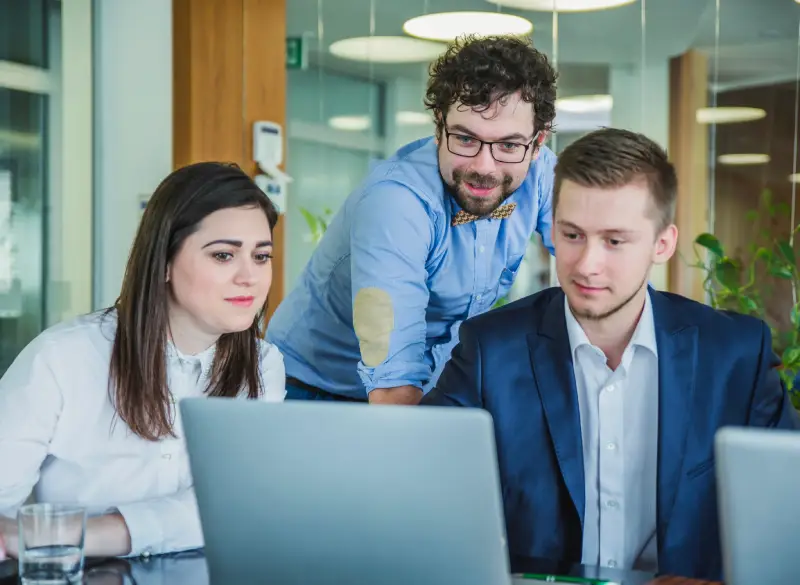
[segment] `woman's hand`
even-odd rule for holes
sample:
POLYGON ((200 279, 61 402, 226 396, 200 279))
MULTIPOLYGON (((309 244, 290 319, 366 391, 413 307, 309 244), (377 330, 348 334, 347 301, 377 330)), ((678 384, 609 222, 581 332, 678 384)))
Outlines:
POLYGON ((18 526, 16 521, 5 517, 0 516, 0 560, 10 557, 16 558, 19 554, 18 547, 18 526))
POLYGON ((129 554, 131 549, 130 534, 124 519, 118 512, 101 516, 89 518, 86 527, 85 554, 89 557, 102 557, 123 556, 129 554))

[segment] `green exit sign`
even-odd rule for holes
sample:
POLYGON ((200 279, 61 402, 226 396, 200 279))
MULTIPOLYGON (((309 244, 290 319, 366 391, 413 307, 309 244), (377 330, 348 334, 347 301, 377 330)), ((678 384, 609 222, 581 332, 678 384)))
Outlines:
POLYGON ((307 69, 307 45, 306 40, 302 37, 286 37, 286 65, 287 69, 307 69))

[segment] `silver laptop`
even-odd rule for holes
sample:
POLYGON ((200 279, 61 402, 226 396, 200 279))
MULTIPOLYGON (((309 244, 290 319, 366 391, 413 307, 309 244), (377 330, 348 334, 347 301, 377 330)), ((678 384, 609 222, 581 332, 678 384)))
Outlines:
POLYGON ((363 583, 371 585, 509 585, 510 580, 493 426, 490 416, 482 410, 428 407, 378 406, 347 403, 292 401, 277 404, 241 400, 200 398, 183 400, 180 405, 205 541, 205 548, 211 584, 345 585, 363 583))
POLYGON ((797 548, 800 537, 800 511, 798 507, 798 491, 800 487, 800 432, 793 431, 730 427, 719 430, 715 441, 717 483, 722 549, 726 585, 782 585, 796 582, 800 573, 800 555, 797 548))

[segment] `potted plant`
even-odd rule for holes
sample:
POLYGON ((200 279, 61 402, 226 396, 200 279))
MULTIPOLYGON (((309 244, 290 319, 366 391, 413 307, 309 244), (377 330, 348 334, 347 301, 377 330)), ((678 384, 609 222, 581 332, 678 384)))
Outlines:
POLYGON ((717 237, 710 233, 700 234, 695 240, 696 259, 692 266, 704 272, 704 288, 712 307, 756 316, 762 319, 771 327, 773 348, 781 360, 779 371, 795 408, 800 409, 800 381, 797 376, 800 371, 800 303, 798 297, 800 281, 795 252, 792 245, 794 235, 800 230, 800 225, 796 226, 785 237, 776 239, 769 229, 762 228, 763 219, 772 222, 776 218, 789 215, 785 204, 773 204, 771 192, 765 191, 761 197, 762 209, 749 212, 748 218, 758 230, 756 239, 740 257, 731 256, 717 237), (700 250, 707 250, 706 259, 701 258, 700 250))

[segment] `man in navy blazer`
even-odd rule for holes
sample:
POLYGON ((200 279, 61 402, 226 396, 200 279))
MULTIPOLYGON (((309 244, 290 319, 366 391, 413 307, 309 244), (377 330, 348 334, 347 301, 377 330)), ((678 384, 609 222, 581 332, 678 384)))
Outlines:
POLYGON ((722 578, 713 450, 715 431, 726 424, 800 429, 800 421, 778 376, 769 328, 757 318, 719 311, 675 294, 658 292, 647 286, 652 265, 666 263, 676 250, 677 229, 673 222, 677 187, 674 169, 659 146, 641 135, 618 129, 602 129, 586 135, 565 149, 556 166, 553 208, 556 269, 560 285, 462 323, 459 343, 435 388, 421 404, 478 407, 488 410, 494 418, 510 557, 533 557, 710 579, 722 578))

